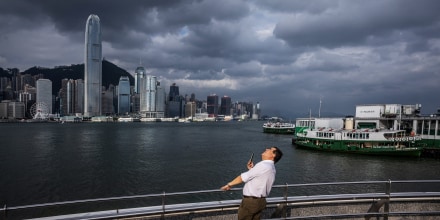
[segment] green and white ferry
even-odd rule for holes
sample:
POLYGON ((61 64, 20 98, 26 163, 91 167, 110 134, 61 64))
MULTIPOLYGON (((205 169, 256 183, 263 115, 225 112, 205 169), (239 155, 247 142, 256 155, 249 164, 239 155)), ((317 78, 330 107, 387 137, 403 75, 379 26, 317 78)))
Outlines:
POLYGON ((295 123, 285 122, 281 119, 283 118, 273 117, 270 120, 263 124, 263 131, 264 133, 283 134, 287 134, 291 135, 294 134, 295 130, 295 123))
POLYGON ((376 105, 360 105, 356 106, 356 114, 354 117, 334 118, 298 118, 296 121, 296 128, 294 141, 298 147, 305 147, 315 149, 334 151, 343 151, 351 153, 357 153, 381 155, 412 156, 420 155, 419 151, 428 156, 439 157, 440 147, 440 133, 439 120, 440 111, 436 114, 425 116, 420 115, 421 105, 378 104, 376 105))
POLYGON ((420 136, 415 136, 407 135, 404 130, 372 130, 368 129, 354 130, 344 130, 342 129, 336 130, 329 128, 321 128, 319 129, 306 129, 297 135, 295 145, 299 147, 316 150, 348 153, 374 155, 397 156, 420 157, 422 150, 422 145, 420 136))

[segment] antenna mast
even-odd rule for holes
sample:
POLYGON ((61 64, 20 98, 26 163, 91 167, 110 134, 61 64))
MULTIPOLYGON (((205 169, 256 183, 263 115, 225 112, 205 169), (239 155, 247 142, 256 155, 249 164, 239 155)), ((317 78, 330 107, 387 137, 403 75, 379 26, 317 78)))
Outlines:
POLYGON ((321 109, 322 99, 321 101, 322 97, 323 96, 320 96, 319 107, 318 119, 319 118, 320 118, 321 113, 321 109))

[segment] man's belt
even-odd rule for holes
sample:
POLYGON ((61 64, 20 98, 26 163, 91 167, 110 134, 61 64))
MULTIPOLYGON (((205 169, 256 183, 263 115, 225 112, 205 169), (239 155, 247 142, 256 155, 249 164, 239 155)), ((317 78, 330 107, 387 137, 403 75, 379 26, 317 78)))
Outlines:
POLYGON ((243 195, 243 198, 247 198, 256 199, 263 199, 267 197, 261 197, 249 196, 243 195))

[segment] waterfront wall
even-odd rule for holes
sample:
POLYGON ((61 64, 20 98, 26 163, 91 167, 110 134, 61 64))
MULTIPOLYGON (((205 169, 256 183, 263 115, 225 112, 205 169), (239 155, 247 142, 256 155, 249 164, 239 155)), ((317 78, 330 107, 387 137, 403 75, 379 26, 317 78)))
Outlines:
MULTIPOLYGON (((377 210, 372 209, 372 205, 377 203, 372 201, 368 202, 357 203, 347 202, 342 202, 335 204, 326 203, 320 204, 290 204, 286 206, 278 204, 269 205, 264 211, 262 215, 262 219, 296 219, 300 218, 323 219, 360 219, 364 220, 371 219, 384 219, 384 217, 368 216, 367 213, 379 213, 384 214, 384 207, 382 206, 377 210), (285 218, 282 216, 285 212, 285 218)), ((436 199, 429 201, 421 201, 417 202, 411 201, 391 202, 388 219, 399 219, 432 220, 440 218, 440 200, 436 199)), ((164 216, 159 215, 153 216, 144 216, 124 219, 128 220, 148 220, 157 219, 176 220, 181 219, 204 220, 226 220, 237 219, 237 207, 234 208, 209 210, 194 212, 189 212, 177 213, 164 216)))

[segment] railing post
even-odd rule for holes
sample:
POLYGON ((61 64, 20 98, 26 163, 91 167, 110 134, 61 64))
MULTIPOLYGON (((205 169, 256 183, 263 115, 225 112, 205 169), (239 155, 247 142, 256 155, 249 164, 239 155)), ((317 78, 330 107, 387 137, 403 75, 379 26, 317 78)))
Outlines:
POLYGON ((164 190, 162 198, 162 212, 161 219, 164 219, 165 215, 165 202, 166 194, 164 190))
POLYGON ((385 192, 387 196, 387 199, 384 205, 384 220, 387 220, 388 219, 389 211, 390 200, 391 196, 390 197, 391 191, 391 180, 388 180, 387 184, 386 182, 386 192, 385 192))
POLYGON ((284 218, 288 217, 287 216, 286 213, 287 215, 287 206, 288 190, 288 183, 286 183, 285 190, 284 189, 284 194, 285 206, 283 207, 282 216, 284 218))
POLYGON ((4 219, 7 219, 7 206, 8 205, 4 204, 4 209, 3 207, 4 213, 4 219))

